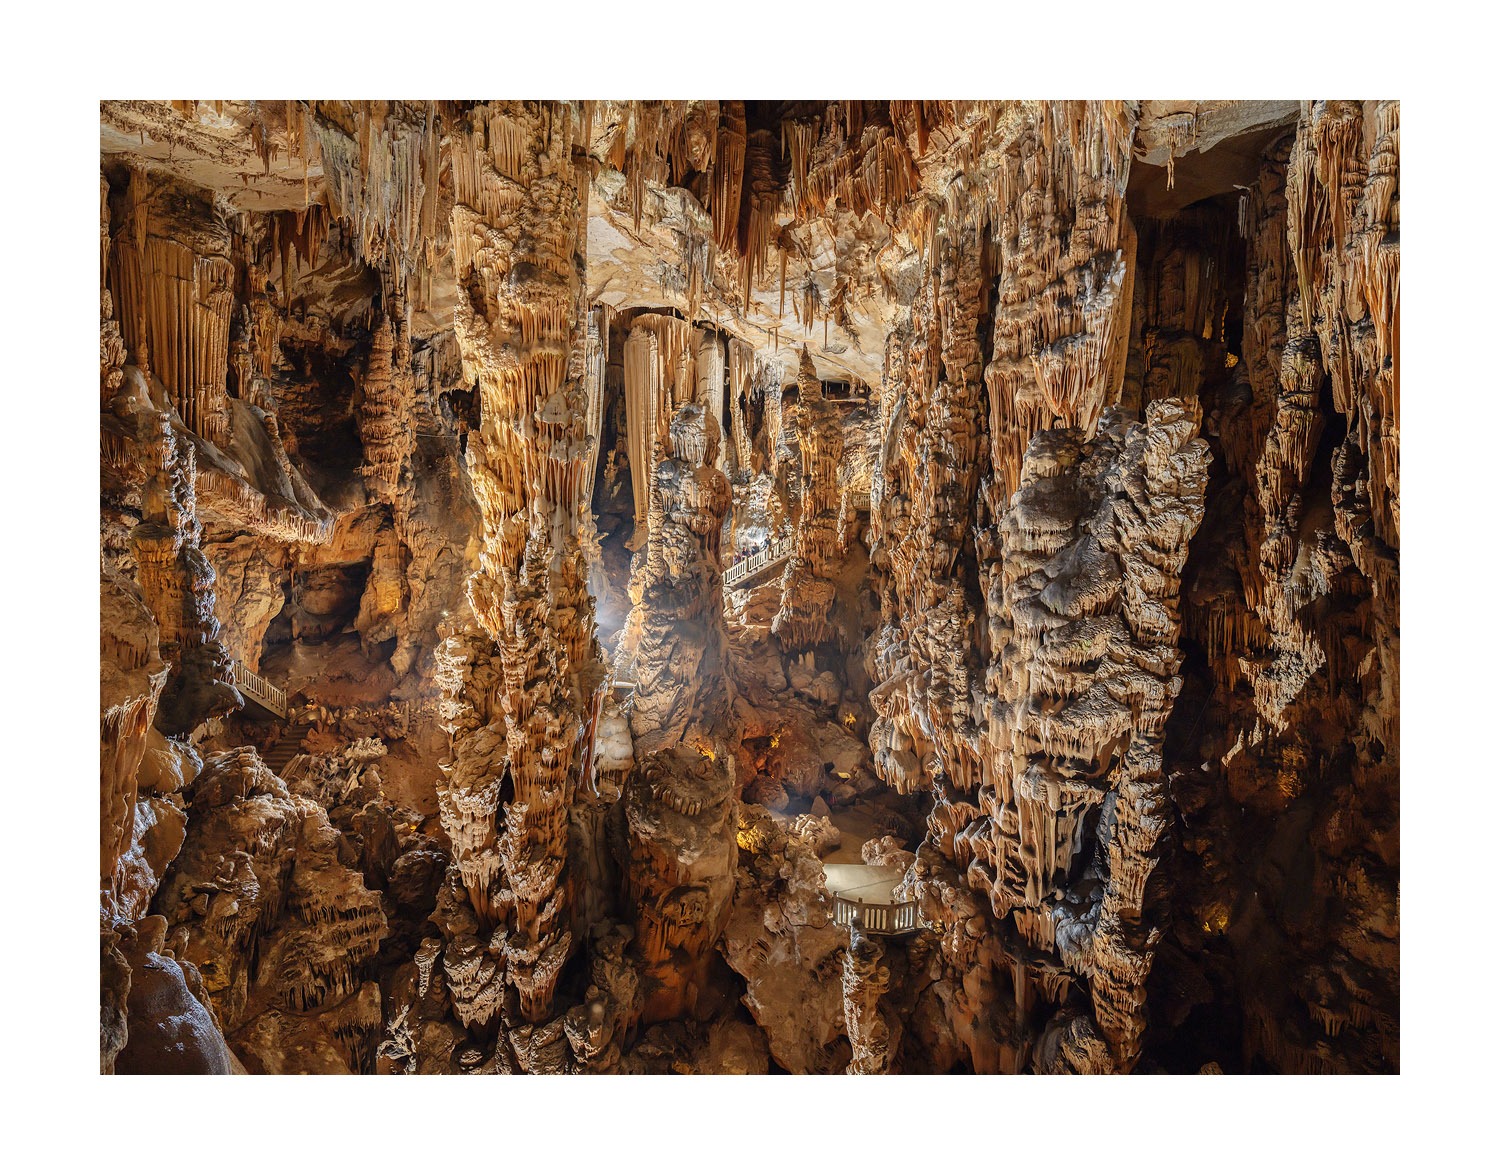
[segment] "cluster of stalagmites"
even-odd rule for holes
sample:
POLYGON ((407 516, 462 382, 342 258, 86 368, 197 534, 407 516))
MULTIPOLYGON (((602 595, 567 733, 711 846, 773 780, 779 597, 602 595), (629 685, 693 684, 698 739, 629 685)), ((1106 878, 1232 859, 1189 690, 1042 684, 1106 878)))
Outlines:
POLYGON ((361 873, 340 860, 341 836, 319 804, 293 794, 248 748, 211 758, 193 785, 188 839, 158 894, 157 906, 171 925, 168 940, 177 956, 197 966, 231 1042, 266 1070, 369 1071, 382 1026, 380 990, 373 981, 373 964, 387 927, 379 896, 367 890, 361 873))
MULTIPOLYGON (((275 289, 295 280, 293 255, 306 263, 324 248, 316 215, 278 244, 279 216, 246 215, 177 176, 129 166, 101 178, 101 1070, 122 1072, 368 1072, 385 1025, 376 958, 390 928, 425 918, 446 854, 378 790, 378 772, 344 772, 332 792, 292 792, 246 745, 269 746, 293 724, 264 712, 251 719, 238 667, 259 670, 267 632, 287 604, 286 577, 297 562, 334 573, 380 524, 362 512, 363 493, 335 486, 337 505, 326 506, 310 482, 328 478, 299 457, 286 413, 302 411, 283 343, 292 338, 337 352, 340 328, 294 323, 275 289)), ((362 640, 388 640, 390 619, 406 602, 393 542, 370 541, 375 569, 354 620, 362 640)), ((291 627, 321 637, 310 613, 296 608, 291 627)), ((391 376, 411 386, 413 362, 407 348, 391 376)))
POLYGON ((1170 192, 1198 117, 1128 103, 398 103, 109 103, 106 121, 141 141, 101 176, 101 1066, 105 1071, 502 1073, 1024 1071, 1063 1073, 1225 1065, 1303 1071, 1385 1070, 1397 1066, 1399 661, 1399 106, 1328 101, 1262 135, 1259 174, 1160 218, 1140 213, 1131 163, 1165 140, 1170 192), (916 902, 919 929, 892 939, 836 924, 821 859, 842 849, 903 872, 892 900, 916 902), (286 716, 250 704, 245 670, 287 686, 286 716), (883 822, 862 846, 842 829, 880 804, 883 822), (593 273, 591 216, 613 244, 593 273), (224 175, 231 157, 255 162, 237 188, 224 175))

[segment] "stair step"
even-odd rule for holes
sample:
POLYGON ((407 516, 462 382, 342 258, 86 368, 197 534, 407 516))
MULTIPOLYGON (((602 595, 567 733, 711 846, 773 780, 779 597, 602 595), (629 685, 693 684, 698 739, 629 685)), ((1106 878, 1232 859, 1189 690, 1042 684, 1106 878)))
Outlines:
POLYGON ((316 724, 309 722, 302 722, 286 729, 278 739, 262 756, 262 760, 274 772, 279 774, 301 751, 301 743, 316 724))

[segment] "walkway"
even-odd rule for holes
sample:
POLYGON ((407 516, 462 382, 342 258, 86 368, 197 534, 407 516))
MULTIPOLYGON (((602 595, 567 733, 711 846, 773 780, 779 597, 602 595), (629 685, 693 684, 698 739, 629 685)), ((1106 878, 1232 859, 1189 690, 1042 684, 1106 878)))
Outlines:
POLYGON ((784 564, 795 549, 795 536, 789 536, 771 544, 767 547, 733 564, 724 572, 724 582, 726 589, 736 589, 749 580, 784 564))

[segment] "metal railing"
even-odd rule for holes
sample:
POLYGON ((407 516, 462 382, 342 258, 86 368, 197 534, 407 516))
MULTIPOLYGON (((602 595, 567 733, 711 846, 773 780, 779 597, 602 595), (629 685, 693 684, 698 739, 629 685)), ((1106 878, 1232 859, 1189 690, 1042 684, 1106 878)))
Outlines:
POLYGON ((725 573, 724 580, 726 587, 742 582, 775 564, 786 560, 795 548, 795 536, 789 536, 770 544, 765 548, 732 565, 725 573))
POLYGON ((834 920, 837 925, 848 927, 854 925, 857 920, 860 929, 866 934, 889 935, 905 934, 919 929, 916 901, 910 901, 888 904, 865 902, 856 899, 834 895, 834 920))
POLYGON ((259 675, 250 670, 238 661, 231 661, 233 680, 240 692, 276 716, 285 719, 287 715, 287 707, 285 691, 275 686, 259 675))

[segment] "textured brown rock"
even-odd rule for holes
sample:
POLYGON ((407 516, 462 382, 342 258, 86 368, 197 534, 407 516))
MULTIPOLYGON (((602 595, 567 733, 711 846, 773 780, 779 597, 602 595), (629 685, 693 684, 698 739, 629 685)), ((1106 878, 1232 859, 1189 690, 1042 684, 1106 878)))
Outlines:
POLYGON ((673 415, 666 456, 654 469, 642 592, 632 627, 638 635, 632 666, 636 686, 630 720, 636 767, 624 794, 630 849, 627 884, 637 915, 635 948, 641 957, 645 1021, 681 1017, 697 1000, 710 950, 723 929, 735 871, 735 741, 722 609, 721 533, 730 502, 729 485, 717 465, 717 425, 700 404, 688 403, 673 415))
POLYGON ((831 564, 839 548, 838 517, 840 498, 837 471, 842 455, 843 435, 837 415, 825 402, 809 356, 804 349, 798 375, 799 400, 796 411, 796 425, 805 489, 801 497, 796 533, 796 547, 783 578, 781 608, 770 625, 785 650, 792 652, 805 651, 831 635, 827 618, 833 602, 834 586, 830 581, 831 564))
POLYGON ((451 797, 445 814, 451 837, 478 838, 479 861, 466 870, 465 883, 482 927, 502 925, 505 981, 517 994, 521 1022, 537 1023, 550 1016, 557 977, 573 946, 566 916, 566 813, 577 781, 573 772, 590 757, 602 678, 585 584, 586 566, 577 541, 585 403, 578 329, 579 178, 571 156, 571 112, 532 103, 471 110, 454 153, 455 197, 453 228, 459 281, 473 292, 458 306, 457 331, 466 369, 479 380, 482 427, 468 461, 485 525, 478 571, 468 579, 467 596, 481 631, 496 644, 505 688, 490 724, 457 745, 448 796, 474 796, 480 806, 461 809, 451 797), (516 798, 502 809, 477 797, 499 791, 506 776, 516 798), (501 731, 509 752, 498 753, 501 731))
POLYGON ((123 101, 100 105, 100 1071, 400 1073, 1377 1072, 1399 1070, 1399 104, 1393 101, 123 101), (898 871, 887 920, 834 889, 837 865, 898 871))
POLYGON ((820 865, 812 844, 793 835, 763 809, 744 804, 738 816, 737 844, 744 858, 721 948, 729 964, 746 982, 743 1002, 766 1035, 772 1059, 791 1073, 828 1073, 841 1071, 849 1064, 850 1046, 842 1036, 844 1002, 840 966, 847 935, 833 923, 820 865))
POLYGON ((130 967, 128 1014, 129 1031, 126 1046, 114 1057, 114 1073, 194 1075, 240 1072, 204 995, 203 984, 191 964, 181 965, 169 955, 162 955, 163 919, 147 918, 126 942, 125 955, 130 967))

